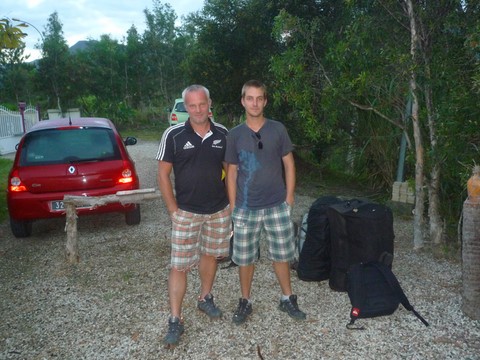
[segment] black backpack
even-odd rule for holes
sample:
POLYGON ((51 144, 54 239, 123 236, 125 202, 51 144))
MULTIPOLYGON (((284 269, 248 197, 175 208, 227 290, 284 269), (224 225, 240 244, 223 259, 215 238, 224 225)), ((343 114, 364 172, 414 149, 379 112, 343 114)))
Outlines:
POLYGON ((365 327, 354 327, 355 320, 359 318, 368 318, 393 314, 398 307, 400 303, 409 311, 413 312, 415 316, 421 320, 425 326, 429 326, 428 322, 417 312, 409 302, 398 281, 388 265, 378 261, 373 261, 364 263, 358 263, 351 266, 347 274, 347 289, 352 307, 350 313, 350 322, 346 328, 363 330, 365 327))
POLYGON ((338 204, 334 204, 328 207, 327 214, 329 224, 331 243, 331 270, 329 278, 329 285, 332 290, 347 292, 347 272, 353 264, 378 260, 383 253, 387 253, 394 257, 394 241, 393 216, 392 210, 387 206, 360 199, 350 199, 338 204))
POLYGON ((299 261, 296 269, 299 279, 306 281, 322 281, 328 279, 331 271, 331 257, 330 253, 331 245, 330 228, 327 216, 327 209, 332 205, 341 203, 342 200, 334 196, 322 196, 315 201, 310 207, 306 221, 305 230, 302 222, 302 226, 299 231, 302 235, 302 229, 305 233, 305 240, 303 244, 299 243, 299 261))

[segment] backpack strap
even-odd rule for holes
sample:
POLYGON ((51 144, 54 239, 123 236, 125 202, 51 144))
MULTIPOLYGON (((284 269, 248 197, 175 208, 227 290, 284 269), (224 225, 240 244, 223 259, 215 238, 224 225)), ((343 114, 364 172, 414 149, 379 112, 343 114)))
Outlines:
POLYGON ((400 285, 397 279, 391 271, 385 266, 376 262, 371 262, 371 264, 377 268, 382 274, 385 278, 390 286, 394 290, 395 294, 404 307, 409 311, 412 311, 415 316, 426 326, 429 326, 429 324, 413 307, 410 303, 400 285))
MULTIPOLYGON (((352 308, 350 312, 350 322, 346 325, 347 329, 354 330, 365 330, 365 326, 359 326, 354 324, 357 318, 359 309, 362 309, 364 305, 364 301, 366 297, 365 295, 364 276, 364 271, 359 271, 360 276, 359 278, 360 286, 357 287, 361 295, 357 296, 363 301, 358 301, 358 302, 354 304, 352 302, 352 308)), ((365 264, 361 263, 356 266, 363 267, 364 265, 365 264)))
POLYGON ((346 328, 350 330, 364 330, 367 329, 363 326, 359 326, 354 324, 354 323, 356 319, 353 317, 352 316, 350 321, 346 326, 346 328))

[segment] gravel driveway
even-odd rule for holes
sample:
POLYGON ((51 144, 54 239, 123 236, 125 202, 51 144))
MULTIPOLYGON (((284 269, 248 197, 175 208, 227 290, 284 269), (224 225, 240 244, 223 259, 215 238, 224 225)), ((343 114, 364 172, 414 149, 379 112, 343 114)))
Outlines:
MULTIPOLYGON (((434 259, 430 254, 412 251, 412 236, 411 219, 395 218, 395 255, 393 269, 413 306, 432 325, 427 328, 412 314, 401 307, 391 316, 356 321, 367 328, 361 332, 345 329, 349 319, 350 303, 347 294, 331 291, 327 282, 302 282, 292 273, 293 287, 299 298, 300 307, 309 314, 306 322, 295 322, 278 310, 279 290, 270 262, 262 258, 257 266, 253 287, 254 313, 245 325, 237 326, 232 323, 231 316, 238 302, 239 288, 236 268, 219 269, 214 294, 225 315, 221 321, 210 321, 196 309, 196 297, 199 284, 197 273, 191 273, 184 309, 186 331, 179 346, 173 350, 164 349, 161 342, 169 312, 166 292, 168 271, 170 222, 162 201, 158 198, 142 205, 142 223, 135 227, 126 226, 123 215, 115 214, 80 218, 78 224, 80 264, 68 265, 64 257, 66 236, 64 219, 41 221, 34 224, 32 237, 25 239, 16 239, 11 235, 8 222, 0 223, 0 359, 324 359, 480 359, 480 322, 471 320, 463 315, 461 309, 461 264, 434 259)), ((140 142, 129 149, 137 164, 143 188, 156 187, 156 142, 140 142)), ((306 211, 316 198, 298 195, 294 211, 294 221, 306 211)))

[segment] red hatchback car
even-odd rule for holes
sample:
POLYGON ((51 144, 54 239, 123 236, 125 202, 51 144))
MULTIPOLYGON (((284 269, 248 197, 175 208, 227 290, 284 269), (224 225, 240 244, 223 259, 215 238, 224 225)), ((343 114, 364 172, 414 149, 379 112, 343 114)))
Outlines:
MULTIPOLYGON (((65 211, 63 201, 64 195, 93 196, 110 195, 122 191, 139 189, 140 185, 134 163, 124 146, 137 144, 136 137, 127 137, 124 141, 111 121, 103 118, 77 118, 73 119, 59 119, 42 121, 33 126, 21 139, 8 180, 7 199, 11 229, 16 238, 31 236, 33 220, 65 216, 65 211)), ((95 208, 77 208, 78 215, 95 214, 109 212, 120 212, 125 213, 126 224, 133 225, 141 223, 140 208, 138 204, 123 205, 119 203, 112 203, 95 208)))

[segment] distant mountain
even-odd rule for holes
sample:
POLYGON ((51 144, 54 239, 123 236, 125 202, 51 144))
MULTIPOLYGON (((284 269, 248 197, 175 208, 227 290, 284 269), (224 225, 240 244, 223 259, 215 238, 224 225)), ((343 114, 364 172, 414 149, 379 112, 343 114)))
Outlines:
POLYGON ((98 42, 95 40, 81 40, 79 41, 69 48, 69 52, 72 54, 74 54, 79 51, 83 51, 88 49, 92 44, 98 42))
MULTIPOLYGON (((80 51, 84 51, 88 49, 91 45, 98 42, 97 40, 81 40, 79 41, 69 48, 69 53, 71 54, 75 54, 80 51)), ((27 63, 32 65, 37 66, 40 59, 35 59, 37 60, 28 61, 27 63)))

